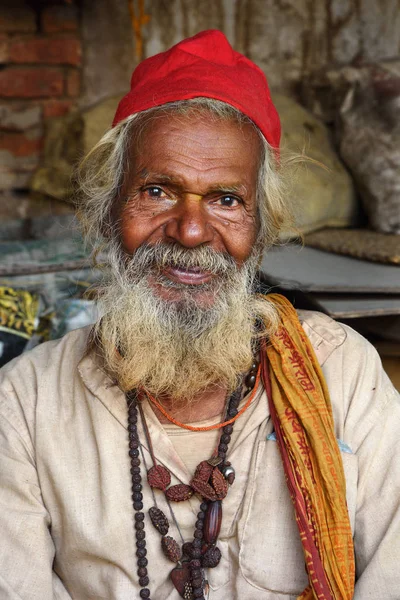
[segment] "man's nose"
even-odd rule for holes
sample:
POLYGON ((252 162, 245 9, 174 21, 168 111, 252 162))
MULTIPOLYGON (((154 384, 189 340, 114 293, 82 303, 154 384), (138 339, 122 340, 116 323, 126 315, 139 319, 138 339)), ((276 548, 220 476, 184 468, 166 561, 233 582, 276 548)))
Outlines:
POLYGON ((200 195, 190 194, 181 199, 174 208, 173 213, 167 223, 165 229, 165 236, 171 240, 178 242, 183 246, 188 248, 192 248, 203 244, 212 242, 214 234, 203 198, 200 195))

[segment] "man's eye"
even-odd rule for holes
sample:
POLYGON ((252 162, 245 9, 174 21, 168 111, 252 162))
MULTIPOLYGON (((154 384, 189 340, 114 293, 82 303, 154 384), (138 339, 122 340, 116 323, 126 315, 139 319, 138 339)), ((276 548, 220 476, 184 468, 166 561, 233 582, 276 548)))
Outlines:
POLYGON ((164 196, 162 195, 165 195, 162 189, 156 186, 152 186, 147 188, 143 191, 146 193, 152 198, 160 198, 164 196))
POLYGON ((231 208, 237 206, 239 203, 239 199, 231 195, 221 196, 220 201, 221 205, 225 207, 231 208))

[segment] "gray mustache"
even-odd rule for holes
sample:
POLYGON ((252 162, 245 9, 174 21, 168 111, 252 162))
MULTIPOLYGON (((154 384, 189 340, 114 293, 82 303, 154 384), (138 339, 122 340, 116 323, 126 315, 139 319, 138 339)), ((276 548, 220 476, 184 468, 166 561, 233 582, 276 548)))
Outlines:
POLYGON ((238 267, 234 260, 230 255, 221 253, 207 246, 196 248, 185 248, 177 244, 168 244, 164 242, 152 245, 150 244, 144 244, 137 249, 131 258, 131 268, 141 270, 146 270, 151 268, 162 269, 166 267, 178 267, 184 269, 197 269, 209 272, 216 275, 226 275, 238 271, 238 267))

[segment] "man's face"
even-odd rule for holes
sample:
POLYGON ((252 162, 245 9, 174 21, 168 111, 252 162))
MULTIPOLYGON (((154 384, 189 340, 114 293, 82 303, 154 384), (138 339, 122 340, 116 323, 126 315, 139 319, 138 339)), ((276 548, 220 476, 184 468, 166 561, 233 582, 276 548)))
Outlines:
MULTIPOLYGON (((163 115, 150 122, 131 150, 131 168, 122 194, 126 199, 120 215, 121 239, 124 250, 131 255, 143 245, 154 246, 161 242, 189 249, 208 248, 229 257, 240 267, 250 255, 258 232, 258 225, 256 205, 256 191, 260 152, 260 142, 256 132, 249 124, 239 125, 233 122, 196 115, 191 116, 163 115)), ((149 282, 159 295, 168 300, 179 300, 184 288, 195 290, 209 287, 215 275, 204 269, 197 267, 190 268, 177 265, 167 265, 162 272, 163 280, 170 282, 169 286, 161 286, 149 276, 149 282)))

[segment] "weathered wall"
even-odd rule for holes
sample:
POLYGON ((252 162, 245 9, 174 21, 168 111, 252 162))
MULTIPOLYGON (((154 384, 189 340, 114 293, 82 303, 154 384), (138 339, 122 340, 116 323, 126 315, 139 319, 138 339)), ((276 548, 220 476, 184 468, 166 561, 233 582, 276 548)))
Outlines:
POLYGON ((272 87, 279 88, 291 88, 300 81, 305 73, 332 63, 347 63, 357 58, 371 60, 397 56, 400 52, 400 0, 201 0, 150 0, 146 9, 152 18, 144 28, 145 40, 144 50, 147 56, 165 48, 185 37, 207 28, 218 28, 224 31, 236 49, 251 58, 268 74, 272 87))
POLYGON ((99 100, 124 91, 129 84, 131 73, 135 64, 134 45, 134 37, 127 0, 84 0, 81 9, 82 24, 81 29, 84 61, 83 66, 83 81, 84 85, 81 106, 91 106, 99 100))
MULTIPOLYGON (((65 114, 75 106, 75 102, 80 93, 80 81, 81 49, 78 12, 74 4, 59 4, 50 2, 35 11, 29 3, 22 0, 1 0, 0 6, 0 190, 27 189, 32 174, 39 164, 42 154, 45 127, 48 119, 65 114)), ((20 213, 15 203, 10 208, 10 214, 15 207, 17 217, 20 213)))
POLYGON ((87 88, 82 100, 85 106, 127 88, 131 71, 137 60, 164 50, 184 38, 208 28, 217 28, 223 31, 235 48, 256 62, 267 74, 272 88, 296 94, 297 85, 305 75, 316 69, 337 63, 348 63, 356 59, 376 60, 400 55, 400 0, 144 0, 141 14, 139 0, 133 1, 139 33, 134 34, 128 0, 84 0, 83 9, 84 80, 87 88), (143 39, 142 52, 135 56, 134 41, 138 42, 138 35, 143 39))

